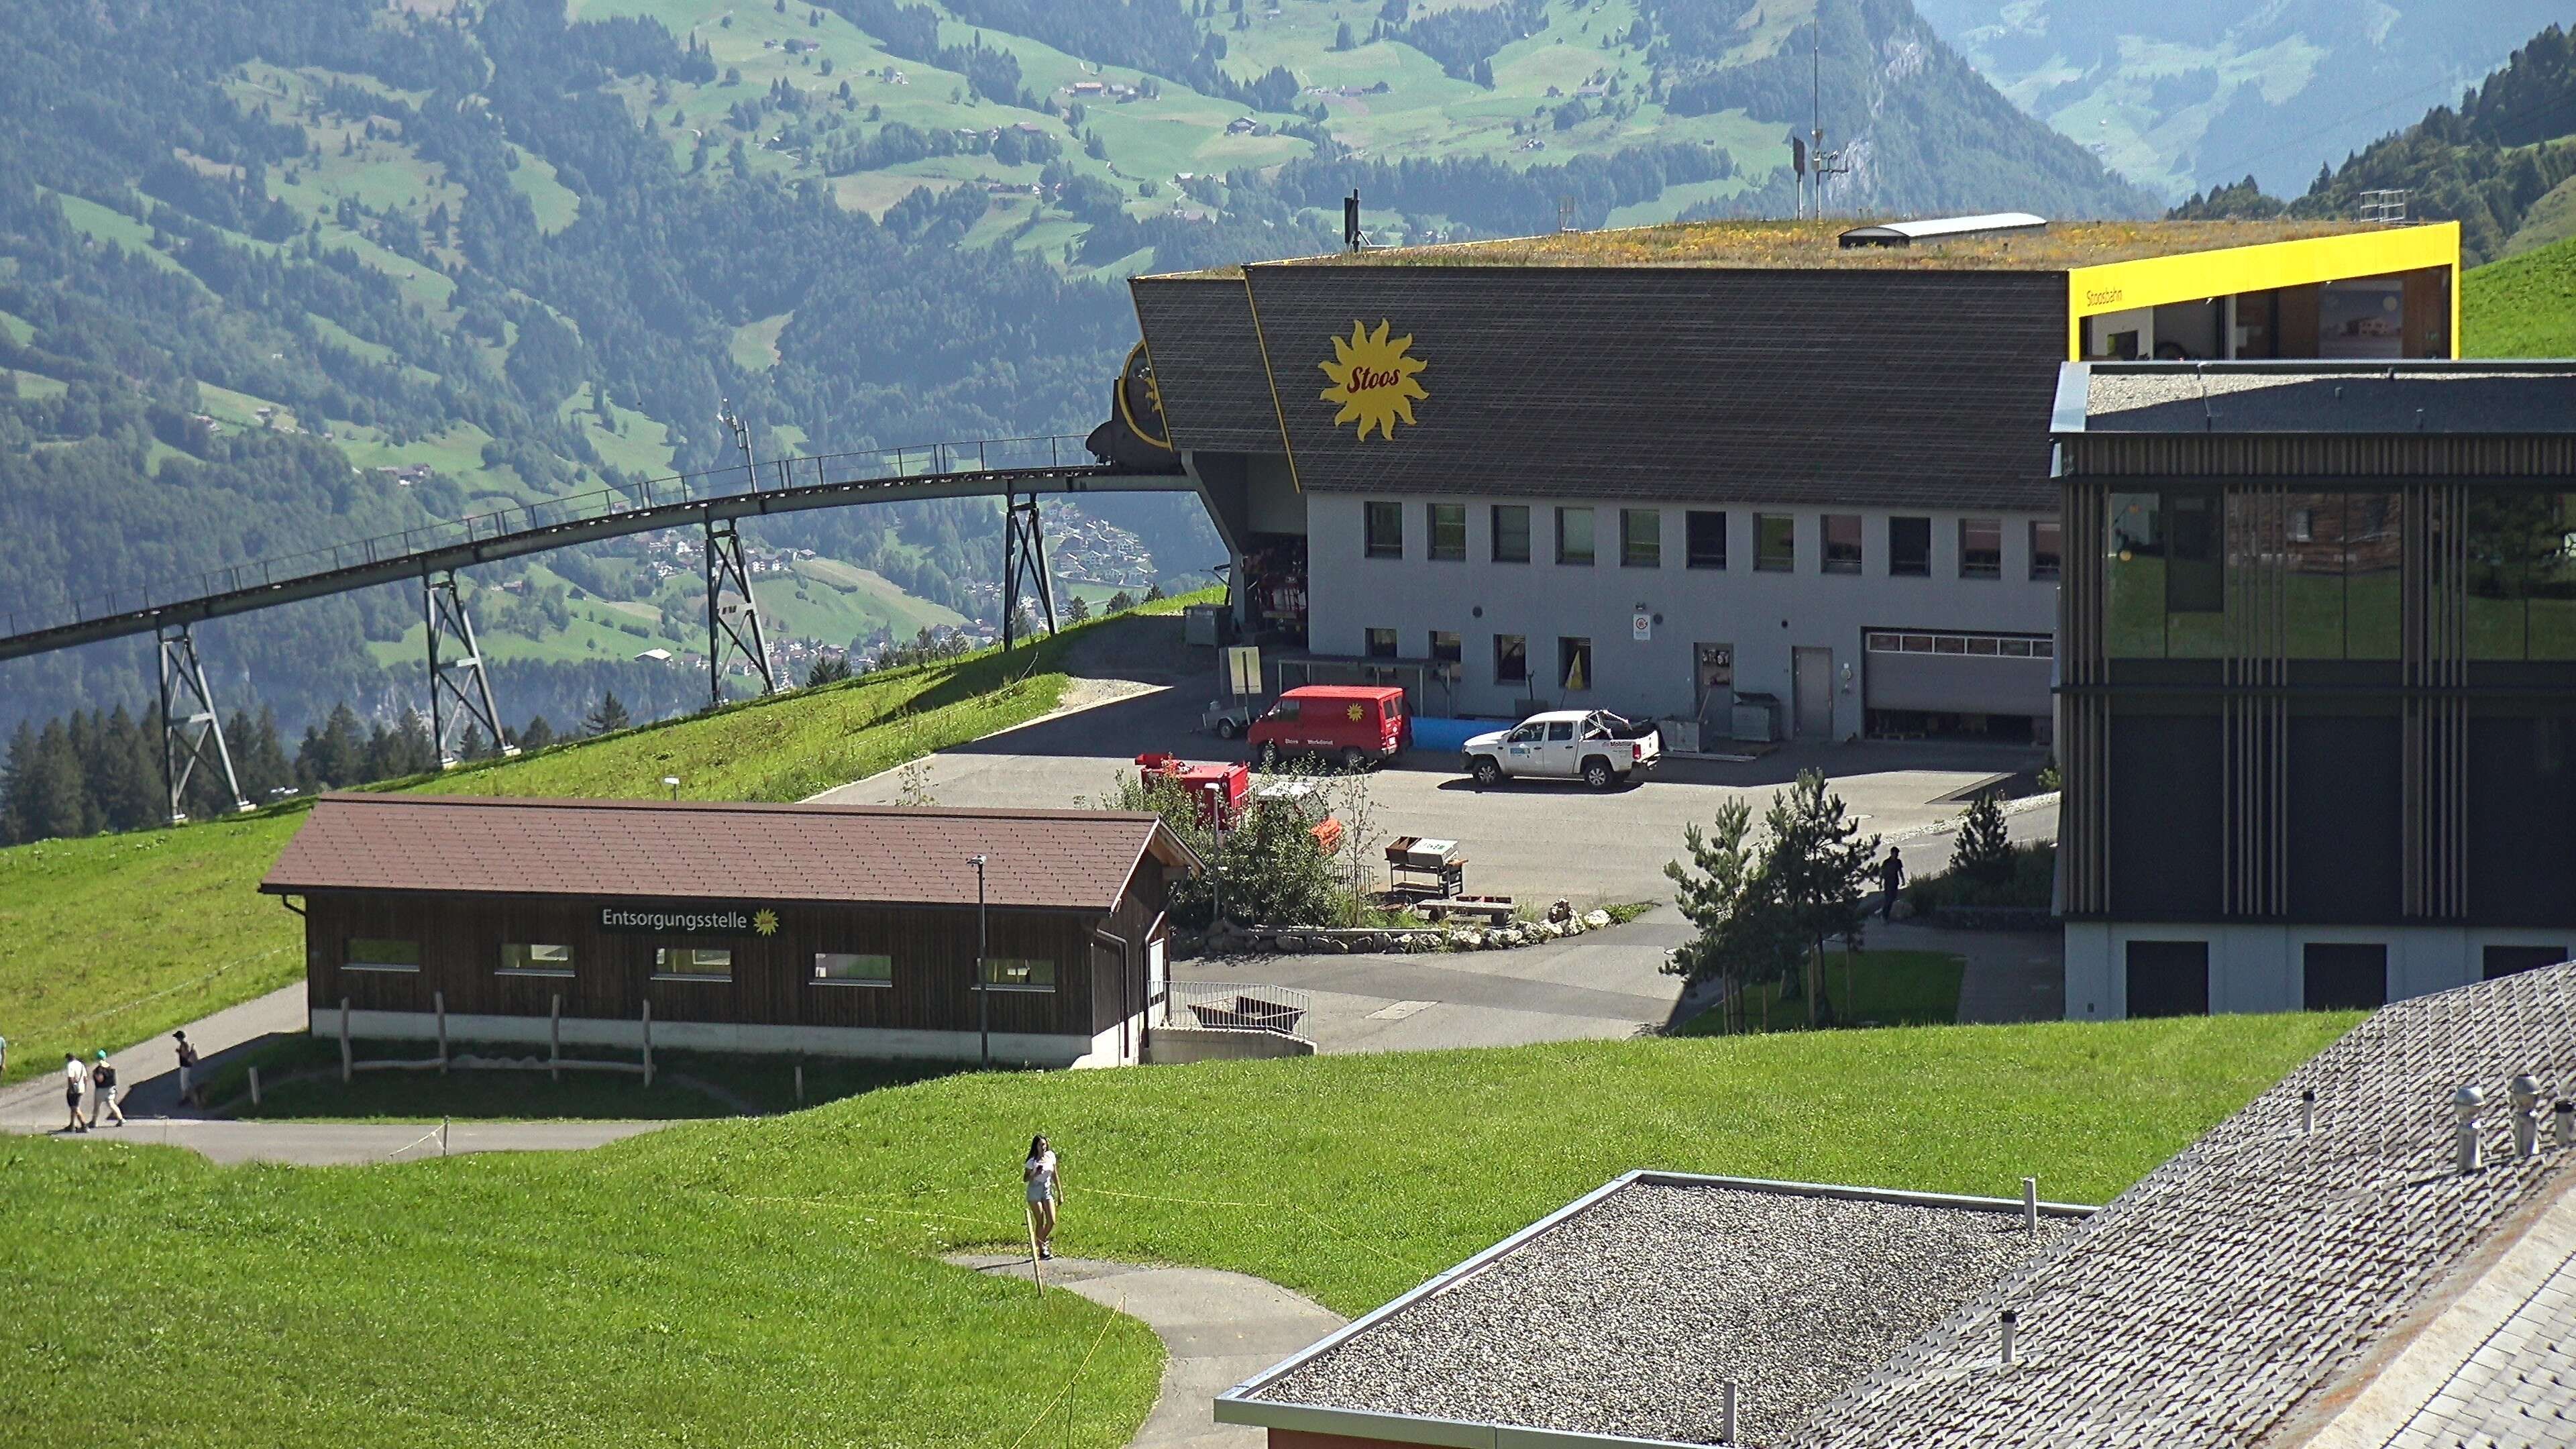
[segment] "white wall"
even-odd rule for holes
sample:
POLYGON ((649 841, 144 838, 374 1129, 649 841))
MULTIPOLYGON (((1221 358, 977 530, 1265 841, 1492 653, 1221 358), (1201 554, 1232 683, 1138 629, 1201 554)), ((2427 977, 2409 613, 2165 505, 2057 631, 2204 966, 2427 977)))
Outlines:
POLYGON ((2389 994, 2391 1001, 2441 991, 2483 980, 2483 948, 2489 945, 2552 945, 2576 951, 2576 933, 2546 929, 2472 929, 2456 927, 2352 927, 2250 923, 2141 923, 2082 921, 2066 925, 2066 1015, 2071 1019, 2118 1019, 2126 1016, 2126 947, 2131 940, 2209 942, 2210 1008, 2215 1012, 2271 1012, 2303 1009, 2303 947, 2310 943, 2384 944, 2388 949, 2389 994))
POLYGON ((1637 717, 1687 716, 1694 708, 1694 643, 1725 643, 1735 649, 1735 689, 1776 694, 1790 710, 1793 648, 1830 648, 1836 673, 1834 738, 1849 738, 1862 730, 1863 632, 1872 627, 2055 634, 2057 583, 2029 579, 2029 523, 2055 514, 1975 512, 2004 520, 2003 573, 1998 581, 1958 577, 1959 510, 1826 509, 1725 504, 1729 539, 1725 570, 1687 569, 1685 504, 1630 503, 1661 512, 1662 565, 1648 570, 1620 564, 1619 503, 1594 500, 1442 498, 1467 505, 1467 560, 1430 561, 1424 497, 1405 497, 1405 556, 1402 560, 1365 558, 1363 496, 1309 494, 1310 646, 1319 654, 1362 656, 1369 627, 1396 627, 1402 658, 1425 658, 1432 629, 1460 633, 1463 656, 1460 708, 1482 716, 1511 714, 1523 687, 1495 684, 1492 636, 1517 634, 1528 637, 1534 687, 1540 700, 1606 708, 1637 717), (1891 512, 1932 518, 1931 576, 1889 577, 1886 521, 1891 512), (1859 513, 1863 520, 1863 572, 1855 576, 1820 572, 1822 513, 1859 513), (1594 508, 1596 562, 1589 567, 1554 564, 1554 509, 1561 504, 1594 508), (1527 503, 1532 513, 1531 563, 1491 563, 1490 504, 1527 503), (1794 517, 1798 557, 1792 574, 1755 571, 1754 518, 1757 513, 1794 517), (1582 696, 1563 696, 1554 683, 1560 636, 1591 638, 1596 680, 1582 696), (1663 616, 1647 642, 1632 638, 1632 611, 1640 605, 1663 616))

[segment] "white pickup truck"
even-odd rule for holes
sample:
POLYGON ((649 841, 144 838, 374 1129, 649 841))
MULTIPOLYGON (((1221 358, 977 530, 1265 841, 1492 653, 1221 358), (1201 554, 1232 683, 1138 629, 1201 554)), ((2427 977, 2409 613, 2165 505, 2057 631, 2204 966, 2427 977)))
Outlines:
POLYGON ((1660 755, 1660 739, 1652 723, 1638 724, 1606 711, 1552 711, 1533 715, 1512 729, 1476 736, 1465 742, 1463 766, 1479 785, 1491 786, 1507 778, 1579 779, 1594 790, 1606 790, 1639 772, 1651 770, 1660 755))

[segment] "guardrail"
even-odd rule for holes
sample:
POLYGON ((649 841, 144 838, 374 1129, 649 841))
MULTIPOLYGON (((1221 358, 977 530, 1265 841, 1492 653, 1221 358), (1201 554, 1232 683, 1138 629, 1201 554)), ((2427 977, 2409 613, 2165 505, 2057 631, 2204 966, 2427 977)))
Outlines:
POLYGON ((1150 1007, 1163 1025, 1192 1026, 1268 1031, 1293 1036, 1298 1025, 1312 1009, 1308 991, 1272 984, 1236 982, 1176 982, 1168 982, 1150 1007))
POLYGON ((880 481, 923 479, 994 471, 1094 466, 1095 461, 1080 435, 1054 435, 930 444, 786 459, 627 483, 621 487, 510 506, 474 515, 89 596, 60 605, 13 608, 0 613, 0 637, 18 636, 245 590, 267 587, 444 548, 699 501, 880 481))

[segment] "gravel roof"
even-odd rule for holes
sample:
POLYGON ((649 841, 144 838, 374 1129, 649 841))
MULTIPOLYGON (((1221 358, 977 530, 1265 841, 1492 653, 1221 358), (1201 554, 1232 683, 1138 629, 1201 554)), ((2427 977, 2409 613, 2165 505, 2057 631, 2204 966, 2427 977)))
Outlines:
POLYGON ((2562 363, 2417 361, 2320 367, 2313 364, 2233 363, 2091 364, 2080 430, 2088 434, 2253 433, 2332 434, 2557 434, 2576 428, 2576 372, 2562 363))
POLYGON ((2018 1264, 2075 1231, 2077 1219, 2045 1216, 2034 1238, 2019 1212, 1846 1199, 1741 1187, 1631 1182, 1440 1291, 1407 1305, 1263 1387, 1255 1397, 1269 1401, 1696 1443, 1718 1442, 1721 1384, 1739 1382, 1739 1441, 1758 1445, 1772 1440, 2018 1264))

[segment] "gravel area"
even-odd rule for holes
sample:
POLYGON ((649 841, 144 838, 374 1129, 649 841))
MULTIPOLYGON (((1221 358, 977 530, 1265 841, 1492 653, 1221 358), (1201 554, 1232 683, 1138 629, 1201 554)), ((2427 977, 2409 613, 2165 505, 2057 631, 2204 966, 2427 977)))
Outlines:
POLYGON ((1850 1201, 1735 1188, 1634 1183, 1443 1293, 1407 1308, 1262 1391, 1272 1401, 1698 1443, 1718 1442, 1720 1384, 1739 1383, 1739 1441, 1756 1446, 1772 1441, 2019 1263, 2076 1230, 2079 1219, 2044 1218, 2035 1238, 2017 1213, 1850 1201))

